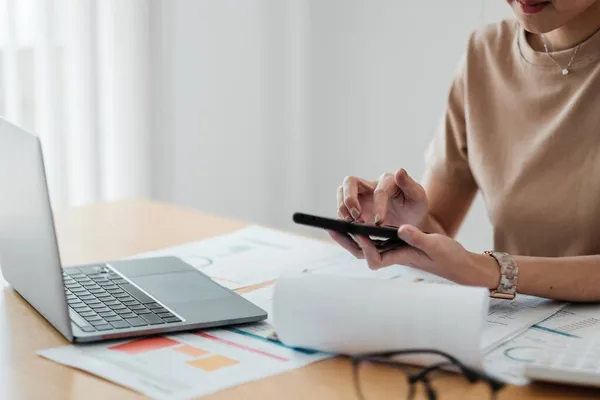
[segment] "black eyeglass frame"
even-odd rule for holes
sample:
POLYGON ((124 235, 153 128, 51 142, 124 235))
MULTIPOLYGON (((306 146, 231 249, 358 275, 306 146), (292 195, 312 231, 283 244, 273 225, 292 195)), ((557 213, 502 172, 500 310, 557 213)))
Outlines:
POLYGON ((408 379, 409 389, 408 399, 413 399, 415 392, 415 384, 419 382, 423 383, 429 400, 437 400, 437 394, 431 385, 428 375, 432 372, 450 366, 456 367, 462 375, 471 383, 482 381, 487 383, 491 392, 491 398, 494 399, 499 391, 504 388, 505 383, 495 378, 473 368, 467 366, 451 355, 441 351, 433 349, 407 349, 409 350, 388 351, 384 352, 364 354, 351 356, 353 371, 353 379, 355 388, 360 400, 366 400, 360 384, 359 373, 359 366, 361 362, 366 361, 391 366, 402 370, 408 379), (425 367, 415 374, 411 374, 407 369, 409 366, 391 358, 393 357, 411 355, 423 355, 425 354, 438 355, 448 360, 437 363, 425 367))

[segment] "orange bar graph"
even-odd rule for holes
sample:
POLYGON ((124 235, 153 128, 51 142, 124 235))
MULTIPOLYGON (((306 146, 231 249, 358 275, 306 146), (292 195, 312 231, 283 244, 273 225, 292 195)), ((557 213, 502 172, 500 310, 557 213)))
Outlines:
POLYGON ((213 355, 208 357, 200 359, 186 362, 187 364, 197 368, 199 368, 207 372, 210 372, 218 370, 222 368, 235 365, 240 362, 220 355, 213 355))
POLYGON ((151 337, 149 338, 141 339, 109 347, 110 350, 114 350, 123 352, 131 355, 135 355, 141 353, 149 351, 156 350, 173 346, 180 344, 180 343, 174 340, 164 337, 151 337))
POLYGON ((208 354, 208 352, 202 349, 189 345, 184 345, 177 347, 171 349, 174 351, 179 352, 188 355, 192 357, 199 357, 208 354))

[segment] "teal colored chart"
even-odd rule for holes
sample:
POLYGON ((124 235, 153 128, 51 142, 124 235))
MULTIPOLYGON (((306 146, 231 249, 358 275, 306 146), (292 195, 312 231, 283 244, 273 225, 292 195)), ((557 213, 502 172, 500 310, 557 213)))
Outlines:
POLYGON ((512 360, 520 362, 529 363, 535 361, 537 354, 540 349, 539 347, 523 346, 517 346, 515 347, 511 347, 504 350, 504 355, 508 358, 512 360))

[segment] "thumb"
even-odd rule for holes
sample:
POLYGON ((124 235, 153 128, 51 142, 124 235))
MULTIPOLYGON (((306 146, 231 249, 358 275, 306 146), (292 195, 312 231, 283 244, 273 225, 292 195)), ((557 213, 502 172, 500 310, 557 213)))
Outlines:
POLYGON ((433 238, 416 227, 411 225, 402 225, 398 230, 398 234, 399 238, 403 240, 408 244, 413 247, 423 251, 424 253, 428 254, 432 251, 435 244, 433 238))
POLYGON ((394 177, 396 185, 401 189, 405 196, 411 200, 418 202, 423 202, 426 198, 426 194, 424 188, 419 184, 412 179, 408 174, 405 169, 402 168, 396 172, 394 177))

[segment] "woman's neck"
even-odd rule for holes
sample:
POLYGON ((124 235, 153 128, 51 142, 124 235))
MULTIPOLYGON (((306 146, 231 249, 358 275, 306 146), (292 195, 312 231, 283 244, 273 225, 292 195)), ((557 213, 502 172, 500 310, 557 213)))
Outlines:
MULTIPOLYGON (((588 9, 565 25, 553 31, 549 32, 544 35, 545 39, 550 51, 558 51, 572 48, 583 42, 592 36, 600 29, 600 1, 597 1, 588 9)), ((544 44, 540 35, 536 34, 529 34, 530 45, 537 51, 544 51, 544 44)))

